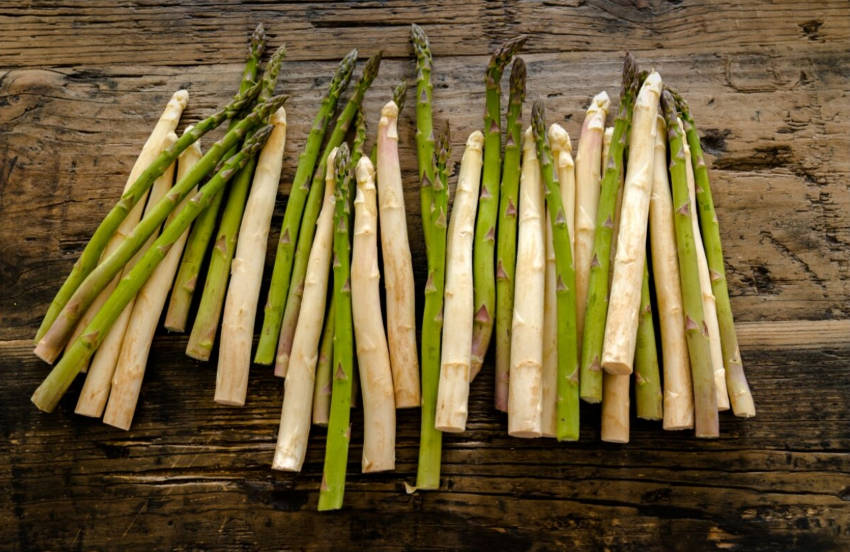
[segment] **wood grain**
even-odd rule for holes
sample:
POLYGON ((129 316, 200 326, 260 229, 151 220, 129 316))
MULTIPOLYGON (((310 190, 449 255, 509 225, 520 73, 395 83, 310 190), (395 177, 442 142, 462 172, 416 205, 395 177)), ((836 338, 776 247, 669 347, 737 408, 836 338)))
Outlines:
MULTIPOLYGON (((156 0, 133 2, 52 0, 0 6, 0 279, 0 371, 8 375, 0 389, 0 549, 358 549, 382 550, 493 549, 787 550, 846 549, 850 544, 850 189, 850 80, 850 5, 840 0, 809 5, 797 2, 551 0, 543 2, 299 2, 201 1, 179 6, 156 0), (295 476, 269 470, 283 388, 267 369, 253 369, 246 409, 221 408, 212 402, 215 363, 200 364, 183 356, 184 336, 157 336, 132 432, 122 432, 72 414, 79 380, 53 415, 38 414, 27 399, 48 369, 32 355, 30 341, 44 310, 100 219, 122 190, 123 180, 159 111, 175 88, 188 87, 191 99, 181 127, 228 100, 238 81, 247 34, 257 21, 264 21, 273 45, 286 41, 289 53, 278 90, 290 94, 287 150, 270 243, 275 243, 294 166, 316 107, 339 57, 356 45, 367 56, 380 44, 388 56, 366 100, 372 141, 380 107, 398 80, 415 76, 406 36, 410 22, 423 24, 435 50, 435 119, 452 123, 455 161, 468 134, 482 124, 486 59, 498 43, 519 33, 528 34, 529 100, 545 99, 550 120, 562 122, 576 141, 585 103, 603 87, 616 98, 623 49, 631 49, 644 67, 654 67, 689 99, 708 153, 742 352, 759 413, 752 421, 721 416, 721 440, 699 442, 686 433, 663 433, 657 424, 635 421, 628 447, 600 444, 597 408, 583 406, 580 443, 508 439, 504 419, 492 410, 492 364, 472 387, 468 432, 446 437, 442 491, 407 495, 402 482, 414 480, 419 421, 417 411, 399 412, 397 473, 350 477, 344 511, 328 515, 315 512, 323 451, 323 430, 314 430, 303 474, 295 476)), ((412 101, 400 116, 400 151, 417 287, 424 285, 424 248, 419 217, 412 101)), ((357 412, 349 468, 356 475, 362 435, 357 412)))

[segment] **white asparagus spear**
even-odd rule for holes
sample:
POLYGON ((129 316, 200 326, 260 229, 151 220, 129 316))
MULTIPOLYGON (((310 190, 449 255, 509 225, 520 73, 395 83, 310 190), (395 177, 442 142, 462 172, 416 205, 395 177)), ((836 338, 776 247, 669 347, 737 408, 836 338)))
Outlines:
MULTIPOLYGON (((143 147, 137 159, 132 168, 124 188, 124 192, 136 181, 141 174, 166 147, 163 140, 168 133, 174 132, 189 99, 188 91, 181 89, 173 94, 143 147)), ((106 258, 120 246, 140 220, 145 207, 146 192, 129 212, 107 244, 101 256, 101 260, 106 258)), ((116 276, 94 300, 78 323, 68 343, 74 343, 95 315, 99 311, 118 283, 120 276, 116 276)), ((87 362, 82 371, 86 372, 88 368, 87 362)), ((82 412, 76 413, 88 415, 82 412)))
MULTIPOLYGON (((541 420, 541 432, 544 437, 556 437, 557 407, 557 312, 555 254, 548 211, 544 227, 546 236, 546 264, 543 335, 543 398, 541 420)), ((561 196, 570 236, 574 240, 575 236, 574 225, 575 201, 575 172, 570 139, 566 130, 555 122, 550 127, 548 133, 560 185, 561 196)))
POLYGON ((515 294, 511 339, 511 358, 508 403, 508 434, 515 437, 534 438, 542 434, 544 307, 546 260, 546 238, 542 181, 533 133, 529 126, 524 135, 522 167, 520 185, 515 294))
POLYGON ((362 473, 392 470, 395 466, 395 443, 396 421, 393 377, 381 310, 377 242, 378 217, 375 182, 375 170, 369 158, 363 155, 356 167, 357 190, 354 202, 355 211, 351 269, 352 313, 363 404, 364 436, 362 455, 362 473))
MULTIPOLYGON (((136 300, 145 306, 134 306, 115 371, 121 373, 134 366, 131 378, 115 376, 116 384, 112 384, 113 374, 107 370, 99 369, 90 371, 80 394, 75 413, 95 417, 101 417, 108 398, 116 403, 117 414, 113 419, 117 428, 128 429, 131 424, 151 344, 164 302, 167 296, 189 232, 188 228, 178 241, 174 243, 165 258, 139 293, 136 300), (131 381, 135 388, 127 390, 126 381, 131 381), (132 352, 125 353, 123 348, 135 348, 132 352)), ((180 154, 175 181, 179 181, 201 157, 200 139, 180 154)), ((178 213, 194 194, 190 192, 168 218, 166 224, 178 213)))
POLYGON ((304 290, 285 383, 280 424, 272 469, 288 471, 300 471, 304 461, 311 422, 312 402, 319 343, 323 326, 333 240, 333 226, 335 175, 334 162, 337 150, 335 147, 328 156, 323 201, 308 261, 304 284, 304 290))
POLYGON ((420 403, 418 353, 416 337, 415 292, 411 255, 407 233, 407 225, 398 149, 398 134, 397 130, 398 106, 392 100, 382 107, 377 133, 377 180, 382 251, 385 280, 388 342, 392 368, 396 408, 418 407, 420 403))
MULTIPOLYGON (((101 345, 93 356, 90 368, 91 372, 97 372, 101 378, 107 376, 114 386, 114 376, 126 330, 134 307, 135 296, 125 307, 110 329, 101 345)), ((144 215, 164 197, 173 184, 176 163, 172 163, 164 173, 154 181, 148 196, 148 203, 145 209, 144 215)), ((159 228, 155 233, 151 235, 145 244, 127 264, 122 273, 122 277, 127 274, 158 236, 159 228)), ((107 401, 103 420, 106 424, 121 427, 120 422, 113 418, 116 412, 116 406, 111 407, 107 401)), ((166 148, 170 147, 177 139, 176 133, 170 132, 163 141, 166 148)))
POLYGON ((474 312, 472 268, 472 246, 482 165, 483 134, 476 130, 469 135, 463 155, 448 229, 443 331, 442 338, 441 365, 435 420, 436 429, 447 432, 459 432, 465 429, 467 416, 471 364, 471 348, 474 312))
MULTIPOLYGON (((704 315, 709 341, 709 347, 714 376, 718 410, 723 411, 730 409, 730 403, 726 384, 724 362, 716 306, 716 302, 711 285, 711 280, 704 246, 701 235, 697 209, 691 209, 690 215, 692 223, 696 248, 698 268, 704 315)), ((696 205, 695 186, 695 180, 689 146, 686 140, 683 140, 687 182, 689 191, 690 205, 696 205)), ((685 135, 682 119, 677 119, 681 135, 685 135)))
POLYGON ((625 444, 629 442, 630 416, 630 375, 615 375, 603 373, 603 394, 601 414, 601 440, 605 442, 625 444))
POLYGON ((654 175, 649 218, 651 253, 661 337, 663 376, 663 429, 669 430, 693 429, 694 419, 693 395, 684 320, 673 216, 673 207, 666 162, 666 125, 662 116, 658 114, 656 125, 654 175))
POLYGON ((653 70, 642 85, 635 104, 629 147, 629 159, 624 187, 614 266, 603 346, 602 366, 608 373, 624 375, 632 373, 638 323, 638 316, 646 253, 646 241, 649 201, 653 180, 654 147, 659 100, 662 84, 661 76, 653 70))
POLYGON ((575 246, 577 340, 581 345, 590 270, 592 260, 597 208, 601 181, 603 136, 610 100, 606 92, 602 91, 593 98, 586 112, 579 139, 575 162, 576 187, 575 196, 575 235, 573 239, 575 246))
POLYGON ((279 182, 286 140, 287 123, 285 109, 281 106, 270 120, 274 127, 259 156, 241 223, 235 253, 231 265, 231 275, 223 311, 215 393, 215 401, 222 404, 243 406, 246 398, 251 359, 251 351, 255 317, 262 278, 269 229, 279 182))

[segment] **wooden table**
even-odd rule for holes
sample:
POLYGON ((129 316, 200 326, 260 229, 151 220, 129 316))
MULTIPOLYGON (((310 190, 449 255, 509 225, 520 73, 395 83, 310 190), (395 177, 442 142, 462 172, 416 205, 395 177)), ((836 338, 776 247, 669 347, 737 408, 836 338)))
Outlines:
MULTIPOLYGON (((0 5, 0 374, 0 548, 27 549, 433 549, 547 550, 556 548, 810 550, 850 547, 850 319, 850 5, 846 1, 698 2, 553 0, 546 2, 254 2, 204 1, 190 7, 156 1, 44 1, 0 5), (371 128, 394 83, 415 75, 408 42, 408 24, 418 22, 429 32, 435 56, 435 118, 452 122, 455 160, 468 133, 483 123, 483 73, 489 52, 509 37, 528 33, 529 99, 545 99, 550 119, 563 121, 575 140, 588 98, 604 87, 616 99, 622 55, 626 48, 689 98, 711 163, 733 304, 759 416, 745 421, 723 414, 720 440, 700 442, 687 433, 663 433, 657 423, 634 422, 629 446, 600 444, 597 408, 584 406, 581 442, 573 444, 507 438, 505 420, 491 409, 492 364, 473 385, 468 432, 445 437, 442 490, 408 495, 402 483, 414 481, 419 417, 413 410, 399 414, 397 472, 370 476, 350 474, 343 512, 316 513, 324 431, 314 430, 303 474, 272 473, 270 466, 283 388, 267 368, 253 368, 247 407, 238 410, 213 404, 214 367, 184 357, 185 336, 157 336, 132 431, 126 433, 73 414, 79 380, 53 415, 40 414, 27 399, 49 369, 31 354, 31 339, 51 298, 102 216, 121 191, 124 179, 158 112, 174 89, 188 87, 192 100, 183 120, 194 120, 231 96, 238 80, 249 30, 264 21, 273 45, 286 41, 289 52, 278 89, 290 94, 287 155, 273 227, 279 226, 296 158, 336 60, 354 45, 366 56, 382 46, 386 59, 366 101, 371 128)), ((425 263, 415 173, 411 101, 402 114, 401 149, 414 260, 420 287, 425 263)), ((361 435, 356 414, 349 472, 358 471, 361 435)))

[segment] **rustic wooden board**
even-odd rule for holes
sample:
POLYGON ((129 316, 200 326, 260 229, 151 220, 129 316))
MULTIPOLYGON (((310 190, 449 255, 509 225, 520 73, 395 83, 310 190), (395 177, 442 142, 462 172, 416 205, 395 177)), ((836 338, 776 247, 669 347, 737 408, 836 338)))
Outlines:
MULTIPOLYGON (((96 2, 43 1, 0 6, 0 290, 0 430, 0 549, 198 548, 267 549, 480 549, 541 550, 563 548, 809 550, 850 546, 850 161, 850 6, 845 2, 674 2, 650 1, 446 2, 199 2, 177 6, 160 1, 96 2), (407 40, 409 23, 420 22, 430 35, 435 53, 435 119, 452 123, 455 160, 468 133, 482 124, 484 69, 489 51, 517 33, 528 33, 529 99, 545 99, 550 120, 562 120, 575 141, 587 99, 603 87, 615 98, 624 48, 689 97, 709 155, 735 311, 759 417, 745 422, 723 414, 720 440, 708 442, 661 431, 657 424, 635 421, 629 446, 602 445, 598 439, 598 408, 583 407, 582 441, 569 445, 506 438, 505 420, 491 409, 492 367, 473 385, 469 432, 445 438, 442 491, 406 495, 402 482, 413 482, 418 440, 418 413, 400 413, 397 473, 350 477, 344 511, 328 515, 314 512, 321 473, 323 430, 314 431, 304 472, 297 477, 269 470, 283 387, 265 368, 253 370, 246 409, 223 408, 212 403, 214 367, 186 359, 184 336, 157 336, 132 432, 122 432, 72 414, 79 380, 53 415, 38 414, 27 399, 48 368, 32 356, 30 340, 51 298, 103 214, 119 194, 126 174, 164 101, 180 86, 192 95, 184 121, 191 122, 231 96, 241 68, 246 34, 259 20, 265 23, 274 46, 285 40, 289 53, 278 90, 290 94, 287 154, 273 227, 280 223, 293 168, 318 101, 338 58, 355 45, 367 56, 380 44, 388 56, 366 102, 373 130, 379 108, 398 79, 414 76, 407 40)), ((424 262, 415 176, 411 101, 401 116, 401 150, 416 278, 422 286, 424 262)), ((357 414, 349 471, 359 470, 357 414)))

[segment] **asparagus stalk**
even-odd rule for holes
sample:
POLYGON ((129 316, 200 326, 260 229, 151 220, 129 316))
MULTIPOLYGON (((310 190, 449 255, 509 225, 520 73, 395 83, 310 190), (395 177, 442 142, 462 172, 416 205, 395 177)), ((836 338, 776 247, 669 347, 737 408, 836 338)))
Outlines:
MULTIPOLYGON (((259 91, 259 86, 255 85, 243 93, 239 94, 224 108, 196 124, 191 133, 185 134, 175 144, 158 155, 125 191, 95 231, 77 262, 50 305, 36 336, 36 340, 40 343, 70 301, 78 288, 95 268, 106 245, 123 220, 144 195, 153 183, 177 158, 179 154, 207 132, 213 129, 251 103, 259 91)), ((50 347, 42 354, 35 352, 40 358, 54 360, 59 351, 52 351, 50 347)), ((218 159, 208 161, 203 165, 207 172, 213 168, 218 159)))
MULTIPOLYGON (((348 149, 344 143, 338 151, 335 161, 336 182, 335 203, 333 226, 333 291, 335 299, 334 317, 333 382, 332 400, 328 428, 323 475, 318 504, 318 511, 338 509, 342 507, 350 436, 350 407, 352 388, 354 355, 352 310, 351 253, 350 227, 351 199, 350 191, 351 171, 348 149)), ((366 449, 364 445, 364 472, 367 467, 366 449)), ((394 445, 390 450, 394 466, 394 445)), ((379 466, 387 469, 392 466, 383 463, 379 466)), ((366 403, 366 388, 364 384, 364 406, 366 403)), ((375 461, 388 460, 382 456, 375 461)), ((389 409, 394 415, 394 406, 389 409)))
POLYGON ((313 406, 313 425, 328 426, 332 386, 332 362, 334 327, 334 299, 332 295, 325 317, 319 348, 314 389, 313 406))
MULTIPOLYGON (((432 202, 430 208, 422 213, 423 225, 430 229, 426 243, 428 263, 428 279, 424 289, 425 300, 422 325, 422 343, 421 356, 422 406, 419 455, 416 485, 421 489, 435 489, 439 487, 442 434, 435 426, 436 411, 441 355, 441 335, 443 319, 443 296, 445 280, 448 201, 448 184, 449 130, 447 125, 445 131, 440 137, 439 151, 434 160, 436 177, 430 190, 432 202)), ((417 99, 417 115, 420 112, 417 99)), ((428 122, 430 126, 430 111, 428 122)))
MULTIPOLYGON (((76 414, 99 418, 103 413, 112 384, 113 369, 115 365, 102 364, 101 370, 93 369, 89 371, 79 397, 75 410, 76 414)), ((167 294, 188 233, 187 230, 172 247, 162 265, 157 270, 151 280, 157 279, 163 287, 159 289, 163 302, 167 294)), ((177 170, 176 181, 181 180, 201 157, 200 139, 180 155, 177 170)), ((166 225, 182 210, 196 191, 196 187, 169 216, 166 225)), ((138 296, 154 296, 153 290, 160 284, 146 284, 138 296), (150 286, 150 291, 146 289, 150 286)), ((146 364, 148 349, 139 352, 141 364, 146 364)), ((152 323, 154 327, 158 322, 160 313, 158 309, 152 323)), ((98 297, 99 300, 108 289, 110 295, 115 286, 106 288, 98 297)), ((100 310, 108 295, 106 295, 96 310, 100 310)), ((89 307, 88 312, 95 308, 97 301, 89 307)), ((75 342, 77 337, 72 337, 71 343, 75 342)), ((185 132, 190 132, 192 127, 188 127, 185 132)), ((117 285, 118 277, 112 281, 117 285)), ((142 341, 136 340, 141 347, 142 341)))
POLYGON ((715 389, 707 333, 704 320, 695 241, 690 214, 692 208, 688 192, 683 137, 677 122, 678 115, 672 95, 666 89, 662 95, 662 105, 667 128, 670 157, 670 174, 672 189, 677 250, 684 312, 685 330, 688 347, 693 387, 695 436, 702 438, 712 438, 719 436, 719 424, 715 389))
POLYGON ((509 381, 511 333, 513 315, 518 205, 518 187, 520 176, 520 167, 522 131, 521 118, 526 85, 526 67, 522 58, 516 58, 511 68, 509 103, 506 119, 506 138, 501 179, 501 188, 497 229, 496 292, 496 317, 495 321, 496 343, 494 404, 497 410, 507 411, 509 381))
MULTIPOLYGON (((186 248, 186 252, 182 259, 174 284, 164 324, 166 329, 177 332, 184 332, 203 260, 206 255, 223 199, 225 193, 220 193, 214 198, 209 210, 204 211, 192 227, 186 248)), ((241 77, 240 92, 252 85, 257 79, 258 67, 266 45, 266 38, 262 22, 255 29, 249 42, 248 57, 241 77)), ((238 121, 231 119, 231 128, 238 121)), ((225 158, 235 153, 233 148, 225 158)), ((270 63, 275 64, 274 57, 270 63)), ((237 175, 236 180, 242 175, 237 175)))
POLYGON ((341 61, 329 85, 328 90, 320 105, 305 143, 304 149, 300 155, 292 183, 280 232, 268 296, 264 309, 263 323, 254 360, 257 364, 269 365, 273 363, 286 299, 289 291, 293 255, 298 237, 305 203, 312 184, 317 184, 321 187, 327 155, 334 147, 327 147, 322 153, 319 169, 314 173, 326 132, 341 93, 347 88, 358 54, 357 50, 353 48, 341 61))
POLYGON ((353 291, 351 304, 354 326, 354 333, 363 399, 364 437, 362 456, 362 469, 364 473, 395 469, 395 457, 396 407, 393 388, 394 376, 391 367, 391 358, 384 330, 379 287, 380 276, 377 247, 378 210, 374 177, 376 172, 368 157, 362 157, 356 168, 357 192, 354 202, 355 213, 351 269, 351 287, 353 291))
MULTIPOLYGON (((53 410, 81 368, 101 343, 112 325, 126 306, 147 280, 172 246, 180 237, 204 208, 208 207, 213 197, 263 144, 271 131, 271 127, 267 126, 256 132, 243 146, 242 150, 226 162, 222 168, 199 190, 148 249, 127 275, 123 277, 113 293, 77 341, 73 343, 32 396, 31 400, 41 410, 48 412, 53 410)), ((161 201, 175 204, 183 198, 173 190, 161 201)), ((270 103, 280 104, 281 98, 270 103)))
POLYGON ((658 100, 662 84, 660 75, 653 71, 643 83, 635 104, 629 147, 629 161, 625 180, 612 282, 604 335, 602 366, 609 374, 626 375, 632 373, 636 338, 643 265, 645 261, 647 227, 649 203, 653 175, 655 119, 658 111, 658 100))
MULTIPOLYGON (((141 173, 169 144, 163 141, 164 137, 175 130, 184 109, 188 102, 189 94, 184 90, 179 90, 173 94, 150 136, 143 147, 131 171, 125 187, 125 191, 132 185, 141 173)), ((110 239, 102 254, 102 258, 106 258, 122 243, 142 217, 146 199, 140 199, 130 211, 110 239)), ((119 279, 115 278, 108 285, 97 297, 76 326, 74 331, 69 340, 71 342, 75 341, 97 312, 117 285, 119 279)), ((145 191, 144 198, 148 195, 145 191)))
POLYGON ((490 59, 485 78, 486 94, 484 124, 485 141, 483 170, 473 249, 475 315, 473 329, 471 361, 471 379, 475 377, 480 370, 492 336, 495 312, 495 278, 494 253, 496 238, 496 226, 499 207, 499 193, 501 161, 501 80, 504 69, 528 38, 520 36, 506 42, 490 59))
MULTIPOLYGON (((709 347, 714 377, 716 397, 719 411, 729 410, 730 404, 725 379, 725 373, 715 299, 711 287, 711 278, 699 226, 697 207, 690 212, 693 228, 703 306, 703 310, 709 341, 709 347)), ((695 182, 689 146, 685 140, 683 144, 690 204, 696 206, 695 182)), ((684 126, 680 117, 677 121, 680 133, 685 136, 684 126)))
POLYGON ((555 251, 556 272, 557 316, 558 325, 557 340, 558 367, 557 372, 557 417, 556 436, 558 440, 579 440, 579 381, 576 315, 575 274, 570 237, 559 183, 555 176, 551 150, 545 131, 545 117, 543 103, 538 101, 533 104, 532 117, 532 127, 537 148, 537 156, 539 161, 555 251))
MULTIPOLYGON (((220 140, 214 144, 184 179, 177 183, 169 194, 152 209, 149 216, 144 217, 118 249, 88 274, 65 305, 48 332, 44 334, 36 348, 36 355, 49 362, 53 361, 65 345, 75 325, 97 295, 121 269, 137 250, 146 242, 148 237, 158 228, 180 200, 210 171, 229 148, 240 141, 247 132, 267 117, 269 113, 286 99, 281 96, 259 105, 220 140)), ((199 137, 196 125, 190 133, 185 134, 158 158, 172 161, 199 137)), ((128 205, 135 204, 136 195, 128 192, 112 212, 120 214, 122 219, 128 205)), ((149 167, 131 188, 145 180, 144 175, 153 170, 149 167)), ((159 177, 166 167, 161 170, 152 171, 159 177)))
POLYGON ((755 417, 755 407, 743 367, 737 340, 726 278, 718 221, 713 201, 708 173, 696 126, 686 102, 680 97, 676 97, 684 124, 693 162, 695 176, 697 205, 707 261, 711 272, 711 286, 715 297, 726 375, 726 382, 733 411, 737 417, 755 417))
POLYGON ((429 236, 432 226, 427 220, 427 214, 431 212, 433 191, 432 186, 437 176, 434 163, 435 149, 432 114, 432 103, 433 87, 431 82, 432 64, 432 55, 428 38, 423 29, 415 24, 411 24, 411 41, 417 62, 416 112, 417 128, 415 137, 417 149, 418 171, 419 175, 421 216, 423 217, 423 234, 426 244, 432 243, 429 236))
POLYGON ((637 417, 648 420, 661 420, 663 416, 662 407, 662 396, 655 334, 650 296, 650 279, 647 265, 649 261, 648 258, 645 264, 642 286, 637 340, 635 358, 635 392, 637 417))
POLYGON ((262 277, 267 240, 279 182, 285 146, 287 125, 285 108, 280 108, 272 117, 273 130, 257 161, 250 193, 240 225, 238 245, 232 262, 231 275, 222 322, 222 333, 217 372, 215 398, 216 402, 241 406, 245 403, 249 375, 254 324, 262 277))
POLYGON ((473 235, 482 164, 483 134, 476 130, 469 135, 462 159, 448 231, 444 302, 444 318, 439 382, 435 420, 435 428, 445 432, 464 432, 467 418, 471 363, 471 350, 474 312, 473 293, 473 235))
MULTIPOLYGON (((273 469, 288 471, 300 471, 303 464, 309 433, 317 354, 323 323, 317 313, 324 313, 327 293, 334 228, 333 222, 335 205, 334 194, 336 184, 335 159, 338 154, 347 157, 347 146, 343 145, 330 151, 324 170, 326 175, 321 213, 316 223, 316 237, 311 247, 304 287, 304 299, 301 306, 304 316, 300 317, 293 343, 291 368, 286 382, 276 449, 272 465, 273 469)), ((339 303, 337 298, 334 312, 335 320, 339 303)), ((336 345, 337 336, 335 327, 334 340, 336 345)))
MULTIPOLYGON (((309 254, 315 231, 315 224, 321 207, 322 191, 322 175, 325 171, 328 153, 341 144, 361 106, 364 95, 377 75, 381 59, 381 52, 368 61, 352 96, 337 119, 336 125, 329 138, 310 187, 300 226, 301 230, 297 235, 297 246, 292 257, 292 244, 286 244, 284 249, 279 248, 279 254, 275 261, 276 269, 280 258, 280 269, 286 272, 289 282, 281 282, 281 286, 285 283, 288 290, 286 297, 286 306, 279 331, 275 370, 275 375, 282 377, 286 376, 303 294, 305 276, 309 254)), ((270 312, 271 297, 266 306, 267 318, 270 312)), ((277 288, 273 271, 272 282, 272 290, 277 288)), ((267 354, 263 351, 263 358, 267 354)))
POLYGON ((664 386, 663 393, 663 429, 668 430, 677 430, 693 428, 693 396, 683 314, 682 299, 674 222, 673 207, 668 175, 666 149, 666 128, 663 116, 659 115, 656 120, 655 156, 653 168, 654 175, 649 218, 652 261, 662 349, 664 386))
POLYGON ((393 100, 382 107, 377 136, 377 173, 382 252, 385 280, 387 319, 387 333, 395 394, 395 404, 397 408, 419 407, 420 399, 418 354, 416 339, 415 304, 415 289, 411 254, 408 241, 402 179, 398 150, 398 107, 393 100))
MULTIPOLYGON (((119 416, 113 417, 109 423, 127 430, 132 421, 153 337, 188 235, 187 229, 171 247, 164 259, 138 293, 135 300, 116 363, 93 363, 92 370, 88 373, 75 410, 77 414, 98 417, 102 415, 109 396, 110 402, 118 405, 119 416)), ((178 182, 201 157, 200 140, 180 154, 176 178, 178 182)), ((178 213, 183 210, 191 198, 186 196, 176 210, 170 214, 165 224, 170 224, 178 213)), ((193 189, 192 196, 198 190, 193 189)))
POLYGON ((603 138, 610 101, 606 92, 602 91, 592 98, 582 126, 575 162, 576 187, 575 196, 575 234, 571 233, 575 244, 577 320, 577 338, 582 340, 590 271, 593 256, 596 216, 599 198, 602 161, 603 138))
MULTIPOLYGON (((612 234, 609 258, 609 266, 613 264, 616 252, 617 240, 619 228, 622 199, 623 187, 625 176, 624 171, 619 171, 619 181, 613 216, 613 223, 612 234)), ((613 127, 607 127, 603 139, 603 166, 607 162, 610 146, 613 139, 613 127)), ((608 270, 608 287, 610 290, 610 286, 613 276, 613 271, 608 270)), ((624 166, 628 155, 627 148, 624 148, 623 159, 624 166)))
MULTIPOLYGON (((257 162, 256 158, 250 160, 235 178, 229 188, 225 205, 215 238, 215 245, 212 250, 200 302, 187 345, 186 354, 197 360, 208 361, 214 344, 224 302, 231 265, 236 246, 240 226, 248 194, 257 162)), ((262 85, 259 100, 264 101, 274 92, 281 64, 286 53, 285 46, 280 46, 269 61, 261 79, 262 85)))
POLYGON ((603 373, 603 395, 601 413, 601 426, 600 439, 605 442, 624 444, 629 442, 630 421, 629 417, 630 403, 630 375, 616 375, 603 373))
POLYGON ((544 304, 546 260, 544 203, 539 164, 532 131, 530 127, 524 134, 522 172, 520 186, 518 242, 517 247, 515 285, 515 300, 512 329, 511 358, 508 405, 508 434, 515 437, 532 438, 541 436, 543 393, 544 304))
MULTIPOLYGON (((548 215, 545 222, 546 234, 546 262, 545 285, 543 337, 543 396, 541 422, 542 436, 555 438, 557 423, 557 306, 555 252, 551 233, 548 229, 551 225, 548 215)), ((572 244, 575 237, 574 228, 575 196, 575 177, 574 164, 571 154, 571 145, 568 133, 556 123, 550 126, 548 134, 559 181, 561 194, 572 244)))
POLYGON ((596 403, 602 402, 602 376, 601 359, 608 306, 609 276, 615 207, 624 164, 624 151, 632 118, 632 108, 639 84, 636 77, 637 68, 631 54, 627 53, 624 60, 622 86, 618 114, 615 121, 610 150, 606 163, 597 207, 594 242, 594 251, 589 273, 587 303, 582 338, 580 370, 580 395, 585 402, 596 403))

